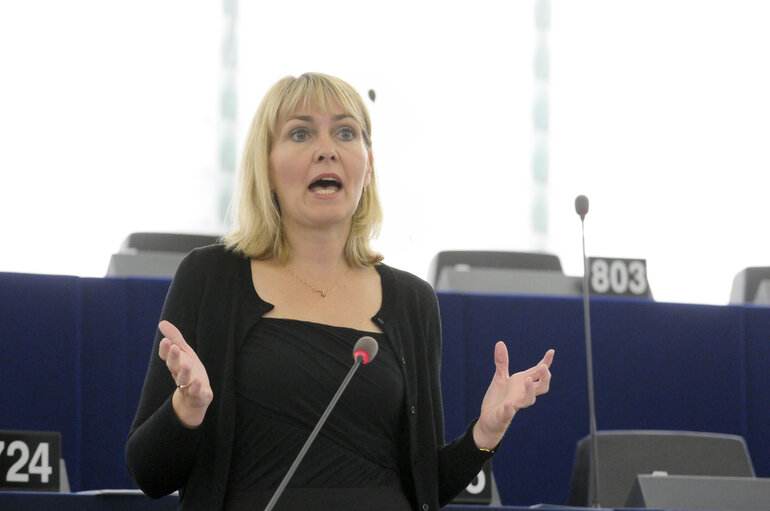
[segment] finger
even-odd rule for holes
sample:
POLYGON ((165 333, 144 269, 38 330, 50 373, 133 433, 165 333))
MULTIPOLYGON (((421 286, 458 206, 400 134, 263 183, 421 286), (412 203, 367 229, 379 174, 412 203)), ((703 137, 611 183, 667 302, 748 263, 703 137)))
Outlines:
POLYGON ((189 386, 193 379, 192 374, 191 366, 180 358, 179 371, 174 375, 174 379, 177 386, 189 386))
POLYGON ((174 344, 180 347, 183 351, 187 351, 189 349, 189 345, 187 344, 178 328, 168 321, 164 320, 159 323, 159 328, 162 334, 174 344))
POLYGON ((553 349, 549 349, 546 353, 544 357, 541 361, 540 364, 544 364, 548 367, 550 367, 553 361, 555 354, 555 350, 553 349))
POLYGON ((511 378, 511 383, 508 387, 508 394, 506 398, 506 401, 513 404, 515 411, 528 407, 533 395, 535 394, 534 388, 535 384, 531 377, 527 376, 523 380, 518 378, 511 378), (517 383, 513 382, 518 379, 517 383))
POLYGON ((533 377, 533 380, 537 381, 541 376, 542 373, 547 372, 553 360, 555 352, 553 349, 547 351, 543 359, 535 366, 523 372, 533 377))
POLYGON ((531 377, 527 377, 524 381, 524 406, 532 406, 537 398, 537 394, 535 390, 537 384, 535 382, 531 377))
POLYGON ((198 381, 191 377, 190 371, 186 370, 181 370, 178 374, 175 380, 177 387, 181 390, 186 390, 190 389, 193 384, 198 381))
POLYGON ((526 402, 528 407, 534 404, 536 400, 537 393, 536 391, 537 385, 530 377, 525 381, 526 397, 526 402))
POLYGON ((189 364, 184 364, 182 360, 182 353, 183 353, 179 347, 175 345, 171 345, 169 349, 168 356, 166 362, 167 367, 171 373, 172 377, 178 385, 179 381, 179 374, 186 369, 189 373, 189 364))
POLYGON ((511 393, 510 398, 515 404, 515 408, 516 410, 530 406, 534 403, 536 394, 535 388, 536 384, 531 377, 528 376, 524 379, 523 386, 524 384, 523 393, 521 389, 518 390, 514 389, 509 390, 511 393))
POLYGON ((541 371, 539 377, 535 381, 535 391, 536 395, 541 395, 546 393, 549 391, 551 378, 551 374, 548 368, 545 364, 540 364, 541 371))
POLYGON ((494 355, 494 359, 496 368, 495 377, 505 380, 509 379, 509 358, 507 348, 504 342, 498 341, 495 346, 494 355))
POLYGON ((548 367, 545 363, 541 363, 536 367, 530 370, 525 373, 531 377, 536 384, 546 384, 550 381, 551 375, 550 371, 548 367))
POLYGON ((172 344, 168 339, 164 337, 161 341, 159 345, 159 355, 162 360, 166 361, 168 357, 169 351, 172 344))
POLYGON ((549 366, 545 363, 540 363, 539 365, 535 367, 533 372, 539 378, 532 378, 535 379, 542 378, 546 376, 550 375, 550 373, 549 366))
POLYGON ((189 396, 195 396, 200 393, 202 384, 197 380, 190 380, 187 384, 183 385, 178 385, 178 390, 189 396))
POLYGON ((549 349, 545 354, 542 360, 535 366, 531 370, 535 371, 540 370, 540 367, 544 365, 548 368, 550 367, 553 361, 555 353, 555 350, 549 349))

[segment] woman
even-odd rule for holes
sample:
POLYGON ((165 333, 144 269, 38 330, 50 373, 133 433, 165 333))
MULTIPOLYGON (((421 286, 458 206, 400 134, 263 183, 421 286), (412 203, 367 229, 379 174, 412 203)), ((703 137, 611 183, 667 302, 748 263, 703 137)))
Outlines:
POLYGON ((134 480, 150 497, 180 491, 180 510, 261 509, 267 503, 351 365, 351 346, 363 335, 375 336, 380 347, 376 362, 359 369, 279 501, 276 509, 435 510, 450 501, 472 480, 497 447, 515 412, 548 391, 552 350, 533 368, 509 377, 507 350, 502 342, 495 347, 496 372, 482 404, 480 416, 463 435, 445 446, 440 378, 440 322, 436 295, 425 281, 381 263, 382 257, 368 246, 382 219, 374 172, 369 114, 359 95, 344 81, 320 73, 282 79, 267 93, 251 125, 239 178, 238 227, 222 244, 193 251, 180 265, 168 294, 137 413, 127 441, 127 464, 134 480))

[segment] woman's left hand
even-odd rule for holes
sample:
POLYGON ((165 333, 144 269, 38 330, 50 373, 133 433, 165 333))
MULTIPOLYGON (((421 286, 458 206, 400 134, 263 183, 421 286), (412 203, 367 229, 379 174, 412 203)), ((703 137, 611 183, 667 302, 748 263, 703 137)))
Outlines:
POLYGON ((498 445, 515 414, 519 410, 530 406, 535 403, 537 396, 542 395, 548 392, 551 378, 550 367, 555 353, 553 349, 547 351, 544 357, 536 366, 509 376, 509 363, 507 347, 501 340, 495 347, 494 357, 496 369, 495 374, 482 402, 480 416, 473 430, 474 441, 479 448, 492 449, 498 445))

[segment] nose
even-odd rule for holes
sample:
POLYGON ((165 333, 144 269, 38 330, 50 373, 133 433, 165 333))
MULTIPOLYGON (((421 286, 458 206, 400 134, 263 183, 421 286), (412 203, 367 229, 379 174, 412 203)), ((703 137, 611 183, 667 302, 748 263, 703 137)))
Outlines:
POLYGON ((317 162, 321 162, 326 160, 333 161, 337 161, 339 157, 337 153, 336 148, 330 136, 319 136, 315 152, 314 159, 317 162))

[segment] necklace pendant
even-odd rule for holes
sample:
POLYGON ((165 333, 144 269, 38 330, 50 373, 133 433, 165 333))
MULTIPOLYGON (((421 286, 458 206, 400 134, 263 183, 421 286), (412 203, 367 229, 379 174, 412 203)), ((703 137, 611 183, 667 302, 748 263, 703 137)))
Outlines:
POLYGON ((320 291, 321 297, 326 297, 326 290, 322 290, 320 291))

